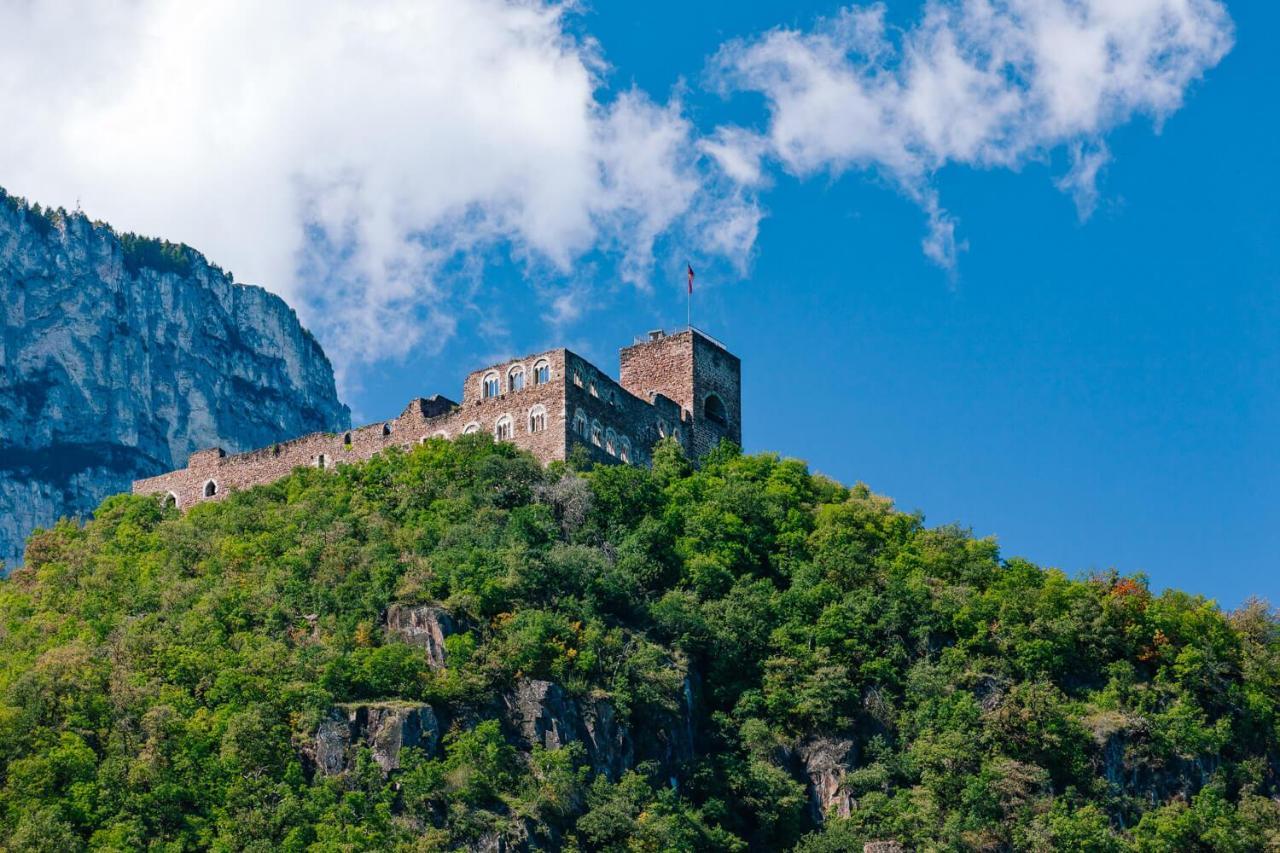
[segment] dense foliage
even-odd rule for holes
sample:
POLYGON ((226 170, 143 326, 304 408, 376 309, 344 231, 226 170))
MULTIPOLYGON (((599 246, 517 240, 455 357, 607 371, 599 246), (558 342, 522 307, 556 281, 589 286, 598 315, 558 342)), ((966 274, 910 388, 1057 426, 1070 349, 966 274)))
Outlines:
POLYGON ((1277 793, 1280 647, 1274 615, 1258 604, 1227 616, 1205 599, 1171 591, 1153 596, 1142 579, 1102 575, 1079 580, 999 556, 995 543, 897 511, 887 499, 810 474, 802 463, 722 448, 696 472, 670 444, 657 449, 653 468, 541 469, 530 457, 476 435, 329 471, 300 470, 282 481, 178 514, 150 498, 112 497, 84 527, 65 522, 30 539, 25 568, 0 585, 0 835, 9 849, 444 849, 514 826, 569 849, 859 851, 864 840, 893 838, 919 850, 1260 850, 1280 845, 1277 793), (490 709, 517 677, 547 678, 576 696, 608 697, 636 736, 670 716, 689 675, 697 681, 696 754, 668 779, 648 760, 613 781, 590 772, 578 743, 556 750, 517 750, 490 709), (402 770, 387 778, 367 759, 341 777, 314 776, 299 750, 334 703, 376 698, 428 701, 454 720, 437 755, 406 748, 402 770), (797 749, 818 734, 853 739, 856 757, 840 772, 852 813, 815 822, 797 749), (432 671, 420 650, 393 640, 381 627, 388 603, 440 601, 466 629, 448 638, 449 667, 432 671))

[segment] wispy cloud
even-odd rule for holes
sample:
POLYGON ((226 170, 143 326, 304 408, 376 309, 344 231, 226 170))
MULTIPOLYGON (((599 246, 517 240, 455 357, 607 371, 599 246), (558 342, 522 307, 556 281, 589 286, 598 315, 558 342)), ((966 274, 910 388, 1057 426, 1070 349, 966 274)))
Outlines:
POLYGON ((1210 0, 927 0, 918 23, 902 32, 887 27, 884 4, 849 8, 809 30, 775 29, 759 37, 727 44, 715 59, 713 78, 723 90, 762 92, 769 108, 767 127, 759 132, 733 126, 717 130, 712 152, 744 185, 754 185, 769 159, 798 176, 868 169, 888 179, 919 204, 929 219, 924 252, 943 267, 954 267, 958 249, 955 220, 947 213, 932 183, 933 173, 950 163, 985 168, 1013 168, 1065 146, 1073 164, 1058 186, 1073 194, 1082 218, 1097 204, 1097 177, 1108 156, 1103 136, 1117 126, 1143 114, 1159 123, 1180 107, 1189 85, 1222 59, 1233 43, 1233 26, 1222 3, 1210 0))
MULTIPOLYGON (((0 99, 9 121, 0 139, 0 182, 46 203, 82 203, 87 211, 122 227, 190 242, 245 280, 259 282, 289 298, 342 366, 390 358, 448 338, 474 279, 477 259, 498 250, 547 275, 567 275, 576 258, 596 250, 612 253, 625 279, 643 288, 652 270, 655 240, 673 232, 697 251, 734 253, 753 238, 753 206, 731 185, 716 195, 718 163, 700 150, 678 97, 663 103, 636 89, 605 100, 599 92, 605 65, 595 42, 568 34, 566 5, 528 0, 388 0, 348 5, 238 0, 194 6, 157 0, 96 4, 49 2, 0 5, 0 99)), ((563 321, 575 314, 563 301, 549 310, 563 321)))
POLYGON ((1188 86, 1231 48, 1232 24, 1218 0, 926 0, 918 23, 903 32, 888 28, 883 5, 850 8, 808 30, 778 29, 724 46, 712 63, 717 86, 763 93, 769 113, 761 127, 695 128, 679 93, 663 100, 638 89, 603 95, 607 69, 600 46, 569 26, 574 4, 523 0, 376 0, 361 4, 236 0, 196 5, 155 0, 0 3, 0 100, 8 122, 0 140, 0 183, 45 203, 74 204, 123 228, 189 242, 245 280, 264 284, 292 301, 343 370, 443 344, 479 301, 488 263, 497 255, 522 262, 541 300, 538 315, 558 331, 581 319, 585 282, 572 268, 606 259, 626 283, 646 288, 665 239, 694 256, 725 258, 745 274, 777 167, 799 177, 867 169, 887 178, 922 208, 929 223, 925 253, 950 268, 963 245, 931 179, 947 163, 1010 168, 1064 146, 1074 163, 1060 182, 1086 216, 1097 202, 1096 178, 1107 161, 1106 132, 1139 114, 1161 120, 1179 108, 1188 86))

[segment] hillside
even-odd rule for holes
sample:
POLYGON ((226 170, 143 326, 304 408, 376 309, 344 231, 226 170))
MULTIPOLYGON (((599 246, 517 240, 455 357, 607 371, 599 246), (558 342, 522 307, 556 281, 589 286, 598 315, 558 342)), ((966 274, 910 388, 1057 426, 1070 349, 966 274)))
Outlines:
POLYGON ((148 498, 113 496, 83 528, 67 522, 31 537, 25 568, 0 585, 0 833, 11 850, 143 849, 300 850, 857 850, 874 839, 921 850, 1262 850, 1280 845, 1280 637, 1273 614, 1259 604, 1228 616, 1203 598, 1172 591, 1151 595, 1142 579, 1104 575, 1078 580, 999 554, 995 543, 897 511, 887 499, 813 475, 799 462, 721 449, 696 473, 671 445, 657 448, 654 468, 541 469, 529 456, 476 434, 330 471, 309 470, 180 516, 148 498))
POLYGON ((183 466, 192 451, 219 444, 230 450, 246 450, 313 431, 347 427, 350 413, 337 397, 331 365, 319 345, 282 300, 259 287, 240 284, 188 246, 118 232, 79 213, 40 208, 0 191, 0 523, 0 563, 15 565, 28 532, 64 516, 88 515, 108 495, 128 490, 132 480, 183 466))

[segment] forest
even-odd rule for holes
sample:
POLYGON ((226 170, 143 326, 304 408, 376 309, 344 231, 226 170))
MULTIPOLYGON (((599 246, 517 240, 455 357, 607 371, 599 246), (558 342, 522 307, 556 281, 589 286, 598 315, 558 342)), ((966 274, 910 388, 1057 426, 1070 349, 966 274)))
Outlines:
POLYGON ((1075 577, 1000 553, 996 543, 953 525, 933 526, 862 485, 847 487, 810 471, 803 462, 722 446, 695 469, 673 442, 657 446, 652 467, 540 464, 508 445, 474 434, 330 470, 300 469, 281 481, 180 511, 149 497, 113 496, 84 524, 66 520, 28 540, 24 566, 0 583, 0 835, 5 850, 745 850, 852 851, 871 841, 895 841, 908 851, 1167 851, 1280 849, 1280 639, 1275 612, 1259 601, 1226 613, 1210 600, 1111 572, 1075 577))

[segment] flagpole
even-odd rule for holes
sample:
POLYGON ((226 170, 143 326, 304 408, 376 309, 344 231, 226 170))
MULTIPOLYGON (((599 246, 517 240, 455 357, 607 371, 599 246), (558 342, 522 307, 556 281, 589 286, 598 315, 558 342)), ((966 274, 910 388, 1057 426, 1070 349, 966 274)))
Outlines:
POLYGON ((688 261, 686 265, 688 278, 687 283, 687 328, 692 329, 691 316, 691 305, 693 288, 694 272, 688 261))

